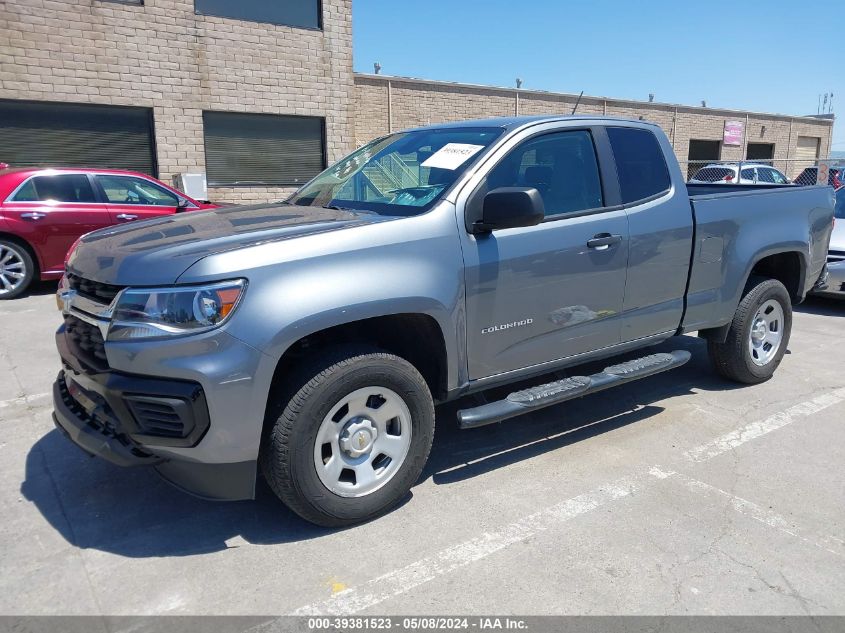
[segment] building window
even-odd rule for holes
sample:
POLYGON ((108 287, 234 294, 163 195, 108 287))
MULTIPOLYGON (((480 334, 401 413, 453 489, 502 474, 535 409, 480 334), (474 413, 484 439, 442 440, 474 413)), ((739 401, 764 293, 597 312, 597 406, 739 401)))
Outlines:
POLYGON ((325 127, 323 118, 313 117, 213 112, 203 112, 207 179, 210 186, 245 186, 268 185, 298 186, 305 183, 325 168, 325 127))
POLYGON ((240 20, 315 29, 322 29, 321 10, 321 0, 239 0, 235 3, 231 0, 195 0, 195 13, 206 15, 231 18, 240 20))
POLYGON ((16 167, 32 166, 109 168, 126 169, 156 175, 152 110, 147 108, 7 100, 0 100, 0 160, 16 167))

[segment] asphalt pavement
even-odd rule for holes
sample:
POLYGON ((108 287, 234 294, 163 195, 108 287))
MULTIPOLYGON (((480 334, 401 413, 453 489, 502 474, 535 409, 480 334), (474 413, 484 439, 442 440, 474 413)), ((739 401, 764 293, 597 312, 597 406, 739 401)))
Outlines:
POLYGON ((43 284, 28 297, 0 305, 0 614, 146 615, 151 614, 690 614, 845 615, 845 302, 813 300, 797 308, 788 354, 773 380, 751 388, 727 383, 710 370, 704 343, 691 335, 670 341, 655 350, 688 349, 694 358, 681 369, 472 432, 456 430, 454 413, 463 402, 440 407, 431 461, 406 502, 384 518, 340 532, 317 528, 300 520, 277 501, 262 481, 256 501, 225 504, 202 501, 183 494, 146 469, 122 469, 86 456, 53 428, 49 393, 59 365, 52 335, 60 321, 50 284, 43 284))

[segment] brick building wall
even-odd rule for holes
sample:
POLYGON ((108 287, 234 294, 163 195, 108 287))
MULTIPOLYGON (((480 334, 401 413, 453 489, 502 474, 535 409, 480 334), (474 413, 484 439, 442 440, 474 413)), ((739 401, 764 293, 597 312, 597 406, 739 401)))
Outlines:
MULTIPOLYGON (((351 0, 322 0, 322 30, 284 26, 195 14, 193 0, 146 0, 142 3, 101 0, 0 0, 0 99, 148 107, 152 109, 159 177, 168 182, 175 173, 206 169, 202 111, 215 111, 317 116, 326 118, 327 156, 330 163, 354 147, 388 131, 437 122, 502 115, 571 113, 576 95, 358 74, 352 72, 351 0)), ((823 157, 829 152, 832 121, 600 98, 584 96, 577 112, 644 118, 659 123, 673 141, 679 160, 687 160, 690 139, 721 141, 725 119, 748 120, 747 141, 775 143, 775 158, 793 157, 800 135, 818 138, 823 157)), ((210 188, 209 197, 216 201, 246 202, 278 199, 292 187, 247 186, 210 188)), ((722 146, 722 159, 741 159, 744 148, 722 146)))
MULTIPOLYGON (((498 116, 570 113, 579 97, 574 95, 422 80, 380 75, 355 74, 355 137, 357 146, 389 131, 447 121, 498 116)), ((679 161, 688 161, 690 139, 722 141, 725 121, 739 120, 745 125, 748 143, 774 143, 774 164, 792 178, 807 164, 795 160, 798 136, 818 137, 821 157, 826 157, 830 149, 833 120, 827 119, 748 113, 744 111, 692 107, 584 96, 577 107, 578 114, 596 114, 636 119, 641 118, 659 124, 672 141, 679 161)), ((721 145, 719 158, 723 160, 743 160, 745 144, 738 146, 721 145)))
MULTIPOLYGON (((202 110, 320 116, 326 118, 327 154, 330 161, 340 157, 354 145, 351 0, 322 0, 322 31, 194 14, 194 0, 145 0, 142 5, 96 0, 0 0, 0 98, 11 99, 143 106, 153 108, 159 177, 168 182, 175 173, 205 169, 202 110)), ((210 188, 209 197, 217 201, 263 201, 279 197, 291 188, 255 187, 210 188)))

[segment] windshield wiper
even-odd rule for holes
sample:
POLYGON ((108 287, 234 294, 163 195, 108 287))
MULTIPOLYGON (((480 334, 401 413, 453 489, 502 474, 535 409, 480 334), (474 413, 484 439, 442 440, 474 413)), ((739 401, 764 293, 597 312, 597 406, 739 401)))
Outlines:
POLYGON ((352 211, 353 209, 341 207, 336 205, 325 205, 321 208, 332 210, 343 211, 352 211))

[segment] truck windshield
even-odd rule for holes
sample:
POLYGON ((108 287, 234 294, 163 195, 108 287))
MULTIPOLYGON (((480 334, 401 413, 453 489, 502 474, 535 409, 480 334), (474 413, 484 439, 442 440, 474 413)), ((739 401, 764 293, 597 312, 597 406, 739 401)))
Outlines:
POLYGON ((503 132, 503 128, 465 128, 431 129, 395 134, 378 139, 359 149, 327 169, 292 195, 287 201, 292 204, 373 211, 385 215, 415 215, 430 209, 449 187, 481 154, 503 132))

